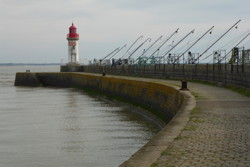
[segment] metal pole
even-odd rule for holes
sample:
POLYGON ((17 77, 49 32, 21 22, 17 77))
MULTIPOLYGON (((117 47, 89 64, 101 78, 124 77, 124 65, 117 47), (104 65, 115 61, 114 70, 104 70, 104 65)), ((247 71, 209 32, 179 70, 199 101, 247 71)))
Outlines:
POLYGON ((108 59, 111 59, 117 54, 125 47, 126 47, 126 43, 125 45, 116 51, 116 53, 113 53, 115 54, 108 59))
POLYGON ((164 57, 169 53, 177 46, 186 38, 191 34, 194 33, 195 29, 194 29, 191 31, 179 41, 178 42, 178 43, 174 45, 171 49, 166 52, 163 56, 164 57))
POLYGON ((151 46, 147 48, 139 57, 141 57, 154 45, 164 36, 160 36, 154 43, 150 45, 151 46))
POLYGON ((209 32, 211 33, 211 32, 214 27, 213 25, 209 30, 208 30, 199 38, 186 50, 181 54, 182 55, 178 57, 178 58, 174 63, 179 60, 183 55, 184 57, 184 54, 188 51, 198 42, 209 32))
POLYGON ((122 59, 128 52, 134 45, 139 39, 143 38, 142 34, 141 36, 138 37, 134 42, 128 49, 125 53, 121 58, 122 59))
POLYGON ((104 60, 105 59, 116 51, 119 50, 119 47, 117 48, 107 55, 102 59, 100 60, 104 60))
POLYGON ((133 54, 143 45, 149 40, 150 42, 151 40, 151 38, 147 38, 143 43, 140 44, 142 45, 140 45, 129 55, 128 59, 130 59, 133 54))
POLYGON ((166 44, 166 42, 167 42, 177 33, 178 33, 179 28, 177 28, 177 30, 172 34, 170 34, 172 35, 163 42, 165 43, 163 43, 150 55, 146 60, 146 61, 152 57, 153 57, 154 54, 158 51, 159 51, 162 46, 166 44))
MULTIPOLYGON (((250 34, 249 32, 245 37, 236 44, 231 50, 236 47, 247 38, 250 34)), ((221 60, 225 59, 226 62, 226 57, 228 56, 230 52, 228 52, 221 60)))
POLYGON ((211 45, 200 55, 199 56, 197 59, 194 60, 197 61, 202 55, 203 57, 203 53, 204 54, 213 46, 222 38, 233 28, 242 20, 237 21, 232 27, 231 27, 222 35, 211 45))

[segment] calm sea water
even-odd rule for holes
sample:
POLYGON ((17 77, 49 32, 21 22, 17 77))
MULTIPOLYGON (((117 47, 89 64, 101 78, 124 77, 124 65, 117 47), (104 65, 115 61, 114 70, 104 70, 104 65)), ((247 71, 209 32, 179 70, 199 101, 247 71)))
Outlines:
POLYGON ((59 71, 59 67, 55 66, 0 66, 0 166, 3 167, 102 167, 111 167, 118 166, 127 159, 142 146, 161 129, 154 121, 145 118, 134 109, 121 105, 101 100, 97 97, 91 97, 84 93, 73 89, 46 88, 40 87, 36 88, 26 87, 14 87, 15 72, 25 72, 27 68, 33 72, 59 71))

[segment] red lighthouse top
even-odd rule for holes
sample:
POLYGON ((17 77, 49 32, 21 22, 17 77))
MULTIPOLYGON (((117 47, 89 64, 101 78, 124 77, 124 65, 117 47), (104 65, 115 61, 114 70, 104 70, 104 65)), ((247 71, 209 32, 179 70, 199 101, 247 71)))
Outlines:
POLYGON ((72 24, 69 28, 69 34, 67 35, 67 39, 79 39, 79 34, 77 34, 77 29, 74 25, 74 23, 72 23, 72 24))

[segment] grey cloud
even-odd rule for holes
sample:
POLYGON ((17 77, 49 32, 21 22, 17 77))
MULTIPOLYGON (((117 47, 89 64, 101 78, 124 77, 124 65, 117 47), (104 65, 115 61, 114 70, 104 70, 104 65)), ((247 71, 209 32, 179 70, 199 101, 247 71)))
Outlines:
POLYGON ((138 35, 152 36, 164 35, 177 28, 180 28, 180 33, 193 28, 197 28, 197 33, 200 33, 214 24, 218 24, 223 31, 236 21, 242 19, 239 30, 242 28, 249 28, 250 22, 249 17, 250 13, 249 9, 250 1, 244 0, 212 0, 208 1, 200 0, 40 0, 0 0, 0 21, 8 26, 0 26, 0 35, 5 44, 0 46, 0 60, 3 59, 2 55, 7 55, 4 58, 6 62, 13 60, 8 58, 12 56, 17 61, 31 61, 33 55, 28 51, 31 46, 37 53, 37 60, 40 56, 44 59, 55 62, 67 57, 67 48, 65 36, 68 32, 68 27, 70 26, 72 19, 76 20, 76 25, 81 38, 79 42, 80 57, 91 59, 108 51, 113 49, 113 47, 120 46, 122 41, 132 42, 138 35), (11 56, 8 55, 8 50, 11 50, 11 56), (27 40, 27 34, 32 37, 27 40), (13 44, 18 48, 13 50, 13 44), (48 53, 47 56, 39 53, 48 53), (103 47, 99 46, 101 41, 103 47))

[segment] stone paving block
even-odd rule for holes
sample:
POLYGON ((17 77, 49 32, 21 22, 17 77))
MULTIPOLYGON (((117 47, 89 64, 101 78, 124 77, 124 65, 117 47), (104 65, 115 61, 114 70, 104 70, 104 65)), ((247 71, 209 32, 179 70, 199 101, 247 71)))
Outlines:
POLYGON ((241 95, 226 89, 199 84, 189 83, 189 88, 192 92, 196 92, 197 96, 201 96, 205 98, 198 98, 197 105, 198 111, 191 114, 190 120, 179 136, 165 151, 155 163, 159 167, 174 166, 178 167, 189 166, 199 167, 204 166, 231 166, 242 166, 246 167, 250 166, 250 98, 241 95))

